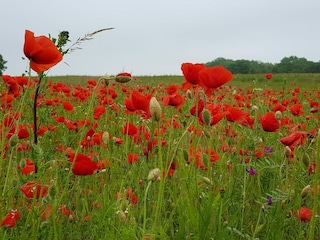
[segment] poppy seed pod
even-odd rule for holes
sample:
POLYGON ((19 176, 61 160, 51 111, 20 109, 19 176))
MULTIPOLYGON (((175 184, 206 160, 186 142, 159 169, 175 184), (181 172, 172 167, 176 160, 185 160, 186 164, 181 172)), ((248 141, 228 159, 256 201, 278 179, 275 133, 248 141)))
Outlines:
POLYGON ((120 74, 116 75, 115 80, 116 81, 120 83, 124 83, 128 82, 132 80, 132 77, 130 73, 124 72, 122 73, 118 73, 120 74))
POLYGON ((159 121, 161 117, 162 110, 160 105, 156 98, 154 97, 153 96, 150 100, 149 107, 150 114, 152 119, 156 121, 159 121))

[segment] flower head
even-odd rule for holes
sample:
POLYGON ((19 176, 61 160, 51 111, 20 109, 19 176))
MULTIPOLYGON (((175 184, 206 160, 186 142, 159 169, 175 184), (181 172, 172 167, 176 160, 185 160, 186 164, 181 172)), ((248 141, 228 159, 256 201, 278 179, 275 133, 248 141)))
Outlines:
POLYGON ((35 72, 39 73, 47 70, 55 65, 61 61, 63 55, 55 45, 52 40, 45 36, 39 36, 35 37, 33 32, 26 30, 25 32, 24 53, 26 57, 30 60, 30 66, 35 72))

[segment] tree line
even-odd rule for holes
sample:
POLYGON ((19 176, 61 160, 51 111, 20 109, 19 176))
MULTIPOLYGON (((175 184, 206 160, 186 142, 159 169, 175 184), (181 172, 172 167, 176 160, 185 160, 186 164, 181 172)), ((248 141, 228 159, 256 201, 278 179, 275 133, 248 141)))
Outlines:
POLYGON ((257 74, 264 73, 262 74, 271 73, 320 73, 320 61, 316 62, 310 61, 305 58, 300 58, 296 56, 291 56, 289 57, 285 57, 278 63, 272 64, 274 63, 267 63, 259 61, 253 60, 243 60, 245 59, 238 60, 226 59, 221 57, 214 60, 206 63, 206 66, 214 66, 221 65, 223 66, 234 74, 257 74))

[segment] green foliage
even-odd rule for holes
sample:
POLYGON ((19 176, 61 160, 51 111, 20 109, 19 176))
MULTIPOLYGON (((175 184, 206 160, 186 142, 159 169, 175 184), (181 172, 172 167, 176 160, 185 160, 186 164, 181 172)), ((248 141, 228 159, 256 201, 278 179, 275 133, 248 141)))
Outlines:
POLYGON ((8 62, 4 60, 1 54, 0 55, 0 75, 4 74, 3 73, 3 71, 4 71, 8 68, 4 65, 8 62))
POLYGON ((320 73, 320 62, 314 62, 310 61, 305 58, 299 58, 295 56, 288 57, 284 57, 280 62, 275 64, 269 63, 265 63, 260 61, 252 60, 243 60, 245 59, 238 60, 234 60, 222 58, 218 58, 210 62, 206 63, 207 66, 214 66, 221 65, 228 69, 234 74, 256 74, 261 73, 259 74, 272 73, 320 73))

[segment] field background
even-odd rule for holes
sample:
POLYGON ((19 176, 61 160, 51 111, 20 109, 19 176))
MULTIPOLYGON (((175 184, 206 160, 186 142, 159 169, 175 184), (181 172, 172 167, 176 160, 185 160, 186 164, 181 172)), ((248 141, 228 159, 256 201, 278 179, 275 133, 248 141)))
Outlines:
MULTIPOLYGON (((288 87, 290 86, 295 87, 299 87, 303 89, 320 89, 320 74, 302 74, 292 73, 290 74, 273 74, 272 79, 266 81, 264 74, 240 74, 234 75, 233 80, 225 85, 230 85, 245 88, 249 88, 253 86, 253 81, 257 87, 273 89, 277 89, 282 88, 284 84, 288 87)), ((129 82, 128 85, 133 85, 137 84, 142 85, 148 85, 152 86, 160 84, 180 84, 184 82, 184 76, 166 75, 161 76, 133 76, 136 81, 129 82)), ((78 84, 83 85, 87 84, 87 80, 90 79, 98 80, 101 76, 85 76, 68 75, 66 76, 49 76, 49 79, 55 82, 62 82, 68 84, 74 85, 78 84)))

